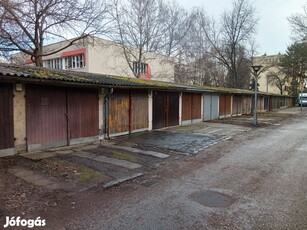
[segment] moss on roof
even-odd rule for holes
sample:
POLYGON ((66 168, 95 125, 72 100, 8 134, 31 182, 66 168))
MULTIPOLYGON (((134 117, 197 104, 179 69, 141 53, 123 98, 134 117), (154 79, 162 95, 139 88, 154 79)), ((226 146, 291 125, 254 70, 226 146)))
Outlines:
MULTIPOLYGON (((30 78, 37 79, 64 81, 79 83, 95 84, 103 86, 114 87, 120 87, 151 88, 165 90, 167 89, 184 91, 203 92, 223 93, 240 94, 253 94, 254 92, 250 90, 242 89, 231 88, 227 88, 208 86, 204 86, 184 84, 165 82, 163 81, 147 80, 135 78, 130 78, 118 76, 114 76, 99 74, 75 71, 61 70, 51 69, 39 67, 25 65, 21 65, 5 64, 1 63, 0 66, 0 73, 4 76, 8 76, 21 77, 26 80, 30 78)), ((269 93, 259 92, 260 95, 271 95, 278 96, 278 94, 273 94, 269 93)))

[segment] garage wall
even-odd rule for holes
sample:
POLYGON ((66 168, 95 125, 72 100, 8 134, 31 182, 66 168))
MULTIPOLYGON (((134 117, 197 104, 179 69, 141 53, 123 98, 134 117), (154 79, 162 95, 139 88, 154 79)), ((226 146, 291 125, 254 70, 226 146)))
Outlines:
POLYGON ((16 91, 16 89, 14 89, 14 96, 13 100, 14 110, 14 127, 15 147, 15 152, 21 151, 21 150, 25 151, 26 149, 26 112, 25 114, 26 108, 25 90, 25 86, 24 84, 20 84, 22 88, 21 91, 16 91))

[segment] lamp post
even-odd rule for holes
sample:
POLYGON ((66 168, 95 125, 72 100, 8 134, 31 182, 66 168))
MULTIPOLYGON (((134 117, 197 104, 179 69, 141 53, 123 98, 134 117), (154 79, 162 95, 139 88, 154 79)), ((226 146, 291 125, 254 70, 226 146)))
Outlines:
POLYGON ((258 73, 262 67, 261 65, 254 65, 252 66, 251 66, 254 72, 254 102, 253 120, 253 125, 256 126, 257 126, 257 100, 258 84, 258 73))

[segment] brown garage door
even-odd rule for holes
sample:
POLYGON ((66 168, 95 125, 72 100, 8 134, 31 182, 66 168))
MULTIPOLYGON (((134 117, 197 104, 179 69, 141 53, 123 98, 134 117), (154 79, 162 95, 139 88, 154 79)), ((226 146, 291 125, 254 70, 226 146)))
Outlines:
POLYGON ((183 93, 182 96, 182 119, 183 121, 192 120, 192 94, 190 93, 183 93))
POLYGON ((180 93, 155 91, 153 94, 153 128, 156 129, 164 127, 172 126, 180 124, 179 123, 179 94, 180 93))
POLYGON ((201 119, 201 94, 192 94, 192 120, 196 120, 201 119))
POLYGON ((231 115, 231 95, 226 95, 222 94, 220 95, 219 96, 219 116, 224 116, 231 115))
POLYGON ((12 86, 13 85, 9 84, 0 83, 0 150, 2 149, 6 149, 13 148, 14 146, 13 122, 13 91, 12 86))
POLYGON ((201 119, 201 94, 189 93, 183 93, 182 96, 182 120, 185 121, 191 121, 201 119))
POLYGON ((70 139, 93 136, 98 135, 98 91, 91 89, 76 89, 60 87, 35 85, 28 85, 26 89, 26 103, 27 139, 28 151, 66 145, 68 144, 70 139))
POLYGON ((113 93, 110 98, 109 105, 109 133, 112 134, 118 133, 129 132, 129 91, 127 90, 122 90, 118 89, 113 91, 113 93))
POLYGON ((86 137, 94 136, 98 135, 99 131, 98 122, 99 122, 98 111, 99 100, 97 91, 93 89, 68 89, 68 99, 69 123, 68 127, 69 131, 69 137, 70 139, 86 137))
POLYGON ((131 130, 136 130, 144 129, 148 128, 148 91, 144 90, 140 91, 131 91, 131 106, 132 116, 131 121, 132 119, 131 130))
POLYGON ((129 133, 136 130, 139 130, 148 128, 148 90, 129 90, 115 89, 113 93, 110 98, 109 107, 109 134, 125 133, 129 133))
POLYGON ((56 146, 67 145, 67 122, 66 115, 67 111, 66 104, 66 90, 62 88, 56 87, 52 87, 37 85, 29 85, 26 89, 26 100, 27 140, 28 149, 29 151, 38 149, 51 147, 56 146))
POLYGON ((233 95, 233 100, 232 115, 238 115, 242 114, 242 113, 243 97, 241 96, 235 95, 234 97, 233 95))

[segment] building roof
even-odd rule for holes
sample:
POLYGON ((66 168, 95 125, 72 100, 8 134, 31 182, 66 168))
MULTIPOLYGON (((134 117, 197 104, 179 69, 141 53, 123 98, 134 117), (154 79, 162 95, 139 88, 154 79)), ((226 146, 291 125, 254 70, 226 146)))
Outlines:
MULTIPOLYGON (((253 91, 241 89, 227 88, 204 86, 200 86, 179 84, 159 81, 138 79, 136 78, 130 78, 91 73, 75 71, 59 70, 40 67, 25 65, 17 65, 0 63, 0 79, 5 80, 13 80, 13 79, 25 82, 36 82, 47 83, 68 84, 88 86, 123 88, 140 88, 183 91, 192 92, 207 92, 220 93, 245 94, 253 94, 253 91)), ((265 93, 261 93, 259 94, 272 95, 265 93)))

